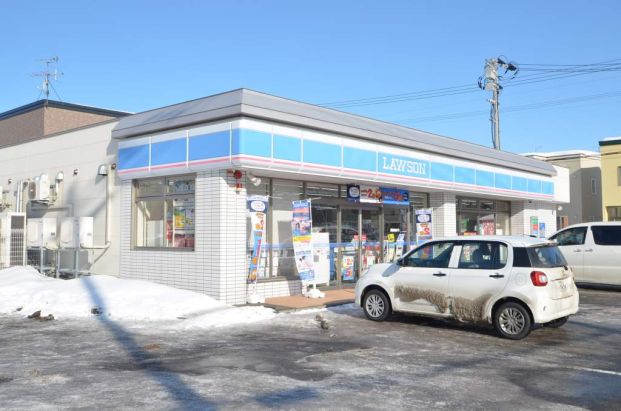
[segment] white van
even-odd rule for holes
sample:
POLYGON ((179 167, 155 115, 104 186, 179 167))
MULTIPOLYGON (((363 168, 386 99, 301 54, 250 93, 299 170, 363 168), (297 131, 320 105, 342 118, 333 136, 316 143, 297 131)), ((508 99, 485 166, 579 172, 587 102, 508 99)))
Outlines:
POLYGON ((621 286, 621 222, 593 222, 573 225, 565 228, 552 235, 550 239, 555 240, 568 263, 572 268, 576 282, 596 284, 621 286))

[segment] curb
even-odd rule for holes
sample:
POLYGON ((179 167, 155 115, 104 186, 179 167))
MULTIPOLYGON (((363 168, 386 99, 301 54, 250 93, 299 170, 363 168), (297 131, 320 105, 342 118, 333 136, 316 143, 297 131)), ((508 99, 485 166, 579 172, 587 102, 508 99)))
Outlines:
POLYGON ((261 304, 262 306, 273 309, 278 312, 295 312, 307 310, 312 309, 319 309, 326 308, 343 305, 354 303, 356 301, 353 299, 345 299, 339 300, 332 301, 322 304, 312 306, 300 307, 296 307, 286 306, 271 304, 261 304))

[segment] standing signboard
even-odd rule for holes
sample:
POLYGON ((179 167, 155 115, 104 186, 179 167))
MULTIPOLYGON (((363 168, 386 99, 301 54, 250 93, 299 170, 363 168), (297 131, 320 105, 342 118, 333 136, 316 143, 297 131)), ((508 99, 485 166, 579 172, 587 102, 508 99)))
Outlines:
POLYGON ((301 280, 305 281, 309 281, 314 279, 312 239, 311 233, 312 229, 311 204, 310 200, 293 201, 292 237, 296 267, 301 280))
POLYGON ((261 298, 256 293, 256 284, 261 262, 261 254, 265 231, 268 205, 268 196, 249 196, 247 199, 248 210, 250 214, 251 232, 251 240, 252 248, 247 281, 249 285, 248 298, 248 303, 257 303, 261 302, 261 298))
POLYGON ((423 243, 432 239, 432 209, 420 209, 415 211, 416 223, 416 243, 419 245, 423 243))
POLYGON ((294 256, 298 273, 303 283, 308 282, 312 282, 313 287, 306 295, 312 298, 322 298, 326 296, 316 288, 316 280, 314 265, 314 258, 312 236, 312 226, 311 199, 301 200, 293 201, 292 226, 292 239, 294 251, 294 256))

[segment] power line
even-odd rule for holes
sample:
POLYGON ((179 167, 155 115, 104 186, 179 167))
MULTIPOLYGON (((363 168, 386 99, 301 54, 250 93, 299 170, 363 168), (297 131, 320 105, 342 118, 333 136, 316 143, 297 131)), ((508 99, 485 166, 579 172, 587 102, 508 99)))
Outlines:
MULTIPOLYGON (((621 97, 621 89, 617 91, 602 93, 550 100, 534 103, 506 107, 502 112, 515 112, 532 110, 534 109, 549 108, 588 101, 612 98, 621 97)), ((459 118, 472 117, 482 115, 490 111, 484 110, 473 111, 454 113, 450 113, 441 115, 395 120, 394 121, 398 123, 411 122, 417 122, 415 123, 458 119, 459 118)))
MULTIPOLYGON (((590 74, 613 71, 621 71, 621 63, 617 63, 621 58, 596 63, 573 65, 551 65, 527 63, 519 66, 534 66, 520 69, 520 70, 533 71, 540 71, 524 76, 520 77, 505 86, 510 87, 520 85, 525 85, 590 74)), ((318 105, 333 108, 344 108, 396 103, 426 99, 445 97, 478 92, 478 87, 473 84, 464 84, 460 85, 420 91, 357 99, 336 101, 320 104, 318 105)))

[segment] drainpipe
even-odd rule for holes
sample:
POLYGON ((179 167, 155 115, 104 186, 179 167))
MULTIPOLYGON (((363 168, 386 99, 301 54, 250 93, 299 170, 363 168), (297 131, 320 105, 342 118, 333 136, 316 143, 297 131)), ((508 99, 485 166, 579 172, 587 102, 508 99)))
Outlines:
POLYGON ((110 237, 111 229, 111 218, 110 216, 112 207, 111 205, 112 201, 111 197, 112 185, 114 178, 112 167, 110 165, 106 165, 107 173, 105 176, 106 180, 106 209, 105 232, 105 244, 101 245, 93 245, 93 247, 89 247, 89 249, 99 249, 104 250, 108 249, 111 245, 110 237))
POLYGON ((25 179, 20 179, 22 180, 19 180, 17 185, 16 202, 16 212, 23 212, 24 207, 23 202, 23 196, 24 184, 29 182, 30 180, 29 179, 23 180, 25 179))

